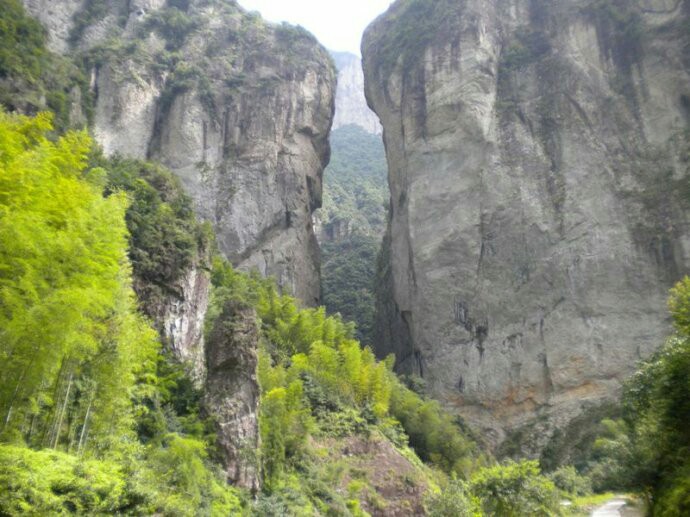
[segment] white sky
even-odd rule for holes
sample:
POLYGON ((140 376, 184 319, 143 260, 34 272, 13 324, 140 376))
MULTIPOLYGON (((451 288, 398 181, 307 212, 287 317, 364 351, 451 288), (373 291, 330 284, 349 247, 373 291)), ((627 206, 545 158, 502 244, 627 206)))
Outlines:
POLYGON ((251 11, 259 11, 265 19, 275 22, 287 21, 293 24, 302 26, 316 36, 319 41, 327 48, 334 51, 348 51, 359 55, 361 38, 363 32, 367 25, 388 8, 393 0, 254 0, 239 0, 240 5, 251 11))

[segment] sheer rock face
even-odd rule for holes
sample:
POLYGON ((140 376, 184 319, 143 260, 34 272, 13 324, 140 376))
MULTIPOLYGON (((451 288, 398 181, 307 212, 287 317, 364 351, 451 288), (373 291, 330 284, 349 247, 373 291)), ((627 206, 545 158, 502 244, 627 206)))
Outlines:
POLYGON ((172 285, 167 286, 162 296, 148 283, 135 279, 134 287, 143 311, 153 320, 165 342, 166 348, 180 361, 187 366, 188 373, 198 388, 203 388, 207 369, 205 354, 204 323, 209 304, 211 289, 210 273, 211 261, 206 250, 194 264, 172 285))
MULTIPOLYGON (((197 213, 214 226, 220 251, 240 269, 258 269, 262 274, 275 277, 282 288, 310 305, 318 303, 320 286, 318 245, 313 231, 311 213, 321 205, 322 173, 330 155, 328 136, 334 112, 335 72, 327 52, 303 29, 270 25, 228 0, 24 0, 25 8, 47 26, 50 49, 85 61, 95 102, 90 118, 92 132, 106 153, 159 161, 175 173, 195 202, 197 213)), ((219 421, 218 440, 226 461, 228 480, 253 490, 259 486, 259 471, 245 452, 256 449, 258 439, 256 361, 257 330, 254 316, 237 308, 228 308, 216 324, 210 344, 204 344, 204 322, 210 300, 209 257, 203 255, 175 285, 166 286, 166 295, 146 298, 146 286, 135 286, 146 311, 155 320, 170 350, 187 365, 196 382, 206 386, 207 408, 219 421)))
POLYGON ((283 289, 313 306, 319 299, 319 251, 312 227, 311 214, 321 203, 321 174, 329 158, 328 136, 334 109, 335 74, 328 54, 311 35, 296 27, 268 25, 256 15, 246 13, 235 2, 215 0, 168 1, 158 0, 107 0, 90 16, 87 8, 95 2, 67 0, 58 1, 24 0, 27 10, 45 23, 53 50, 84 56, 91 65, 91 86, 96 99, 92 120, 94 134, 106 153, 158 160, 177 174, 195 201, 198 213, 214 225, 221 251, 239 268, 257 268, 262 274, 274 276, 283 289))
POLYGON ((260 472, 255 454, 259 446, 258 409, 260 391, 257 376, 259 332, 256 313, 251 309, 241 307, 234 302, 228 302, 208 335, 207 358, 208 371, 205 406, 216 418, 218 429, 218 445, 225 464, 227 481, 255 492, 260 488, 260 472))
POLYGON ((531 429, 533 441, 522 452, 537 454, 553 432, 586 409, 616 395, 623 379, 662 342, 669 329, 665 300, 668 288, 690 267, 690 232, 688 228, 688 198, 690 106, 690 2, 674 0, 588 2, 583 0, 417 0, 396 3, 367 29, 363 44, 366 97, 382 121, 389 165, 391 215, 380 288, 379 354, 396 353, 400 370, 422 374, 437 397, 485 431, 495 445, 516 429, 531 429))
POLYGON ((382 128, 376 115, 368 106, 364 94, 364 78, 361 60, 358 56, 345 52, 331 52, 338 71, 335 117, 333 123, 333 129, 352 124, 360 126, 369 133, 378 135, 382 134, 382 128))

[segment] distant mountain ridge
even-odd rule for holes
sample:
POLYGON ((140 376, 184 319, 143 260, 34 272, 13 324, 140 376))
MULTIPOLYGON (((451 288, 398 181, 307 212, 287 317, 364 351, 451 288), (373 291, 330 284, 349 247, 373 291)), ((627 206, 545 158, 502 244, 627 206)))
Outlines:
POLYGON ((347 125, 357 125, 369 133, 378 135, 382 135, 382 128, 378 118, 374 112, 369 109, 364 94, 364 80, 361 59, 352 53, 330 51, 338 71, 338 80, 336 96, 336 110, 332 128, 334 130, 347 125))

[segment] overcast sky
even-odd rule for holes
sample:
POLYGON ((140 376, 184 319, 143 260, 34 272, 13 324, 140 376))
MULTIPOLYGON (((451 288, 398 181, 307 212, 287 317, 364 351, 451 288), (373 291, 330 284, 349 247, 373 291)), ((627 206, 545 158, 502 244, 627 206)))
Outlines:
POLYGON ((346 1, 324 0, 239 0, 240 5, 249 10, 259 11, 265 19, 276 22, 285 21, 302 26, 314 34, 324 46, 330 50, 339 51, 348 51, 359 55, 360 42, 363 31, 369 23, 388 8, 393 0, 352 0, 346 1))

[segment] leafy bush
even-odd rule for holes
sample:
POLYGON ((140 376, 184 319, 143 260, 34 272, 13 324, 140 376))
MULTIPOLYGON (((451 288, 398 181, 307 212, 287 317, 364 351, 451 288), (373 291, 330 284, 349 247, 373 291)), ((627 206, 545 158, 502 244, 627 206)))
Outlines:
POLYGON ((443 490, 437 493, 432 493, 426 501, 429 517, 481 517, 480 505, 478 499, 471 494, 468 484, 456 479, 452 479, 443 490))
POLYGON ((609 490, 622 490, 631 489, 634 484, 631 475, 635 468, 635 455, 632 449, 632 444, 628 433, 629 429, 623 420, 604 419, 600 424, 599 433, 592 447, 592 460, 588 468, 588 474, 592 481, 593 487, 598 492, 609 490))
POLYGON ((129 256, 132 264, 138 293, 145 306, 158 300, 171 289, 190 268, 204 258, 210 246, 210 229, 197 222, 189 196, 185 194, 177 178, 165 168, 156 164, 117 157, 108 160, 98 157, 93 161, 107 170, 107 193, 124 192, 128 194, 130 205, 126 213, 126 221, 130 236, 129 256))
POLYGON ((241 504, 236 491, 225 486, 223 480, 205 464, 204 443, 177 435, 169 435, 163 447, 150 448, 144 456, 142 451, 124 461, 86 459, 53 450, 34 451, 25 447, 0 445, 0 515, 54 515, 58 514, 101 515, 123 514, 208 515, 235 515, 240 512, 241 504))
POLYGON ((79 460, 74 456, 55 451, 33 451, 24 447, 0 445, 0 515, 51 515, 67 513, 92 514, 116 513, 124 510, 134 503, 128 490, 127 478, 119 465, 113 462, 90 460, 79 460))
POLYGON ((549 477, 557 488, 572 496, 584 496, 590 494, 592 490, 591 481, 589 478, 578 473, 576 469, 573 466, 569 465, 560 468, 549 475, 549 477))
POLYGON ((549 517, 560 515, 558 492, 552 481, 540 475, 540 470, 536 461, 526 461, 519 463, 509 462, 503 465, 484 468, 471 478, 471 492, 480 499, 482 509, 485 514, 506 517, 538 516, 549 517))
POLYGON ((449 473, 454 473, 462 478, 467 478, 481 460, 476 443, 467 437, 455 422, 452 416, 444 411, 438 402, 423 398, 403 385, 400 381, 396 381, 392 390, 390 406, 390 414, 399 421, 409 437, 409 444, 423 460, 433 463, 449 473))

